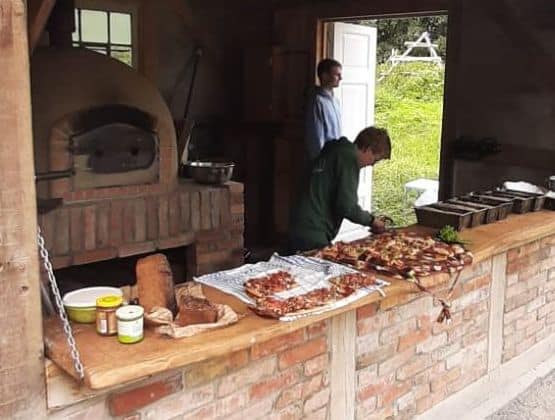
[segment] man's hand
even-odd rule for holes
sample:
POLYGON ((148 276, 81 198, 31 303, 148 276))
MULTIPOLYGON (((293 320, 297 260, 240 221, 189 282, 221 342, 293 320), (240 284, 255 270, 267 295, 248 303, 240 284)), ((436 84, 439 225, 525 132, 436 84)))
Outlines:
POLYGON ((392 223, 392 219, 386 216, 376 216, 374 219, 370 228, 371 232, 375 234, 380 234, 385 232, 387 223, 392 223))

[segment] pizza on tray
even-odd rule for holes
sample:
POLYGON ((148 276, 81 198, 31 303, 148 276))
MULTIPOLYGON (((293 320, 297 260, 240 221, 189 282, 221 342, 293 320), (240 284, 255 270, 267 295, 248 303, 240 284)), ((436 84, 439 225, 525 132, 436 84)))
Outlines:
POLYGON ((244 283, 245 290, 248 295, 255 298, 261 298, 291 289, 297 286, 297 284, 291 274, 285 271, 280 271, 260 277, 251 278, 244 283))
POLYGON ((287 314, 298 312, 304 310, 309 310, 327 304, 335 299, 334 290, 326 288, 320 288, 301 295, 298 295, 283 299, 271 296, 268 296, 256 299, 256 305, 250 308, 256 313, 262 316, 274 318, 279 318, 287 314))
POLYGON ((350 295, 360 288, 367 287, 375 284, 375 276, 371 274, 355 273, 336 277, 330 280, 331 288, 321 288, 302 294, 283 299, 273 296, 264 296, 256 299, 255 306, 251 307, 254 312, 262 316, 274 318, 279 318, 285 315, 313 309, 346 297, 350 295))
POLYGON ((425 277, 437 272, 456 273, 472 262, 472 254, 459 245, 451 245, 440 242, 429 236, 425 237, 410 233, 391 232, 374 237, 351 243, 345 243, 339 242, 323 249, 317 254, 321 258, 350 265, 362 271, 376 271, 399 278, 425 277))
POLYGON ((374 285, 376 282, 376 278, 373 274, 363 273, 353 273, 336 277, 330 280, 336 293, 342 297, 346 297, 354 293, 358 289, 374 285))

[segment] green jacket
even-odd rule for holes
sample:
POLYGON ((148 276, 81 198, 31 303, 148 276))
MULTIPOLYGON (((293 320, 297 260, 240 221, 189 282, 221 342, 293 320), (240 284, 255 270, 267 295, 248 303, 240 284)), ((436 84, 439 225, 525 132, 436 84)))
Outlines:
POLYGON ((371 226, 374 217, 358 205, 359 169, 356 152, 356 146, 344 137, 338 140, 327 142, 319 155, 313 163, 307 180, 293 214, 290 230, 290 238, 309 244, 311 248, 318 248, 328 245, 338 233, 341 223, 345 218, 357 224, 371 226))

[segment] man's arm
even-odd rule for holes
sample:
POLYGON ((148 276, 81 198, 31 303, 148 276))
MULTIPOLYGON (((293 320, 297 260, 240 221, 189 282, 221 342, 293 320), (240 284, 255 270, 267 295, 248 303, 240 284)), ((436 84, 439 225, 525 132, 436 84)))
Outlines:
POLYGON ((324 120, 321 105, 314 97, 308 104, 306 115, 305 124, 305 140, 308 151, 309 157, 312 160, 317 157, 324 145, 324 120))
POLYGON ((338 163, 338 173, 339 177, 338 184, 338 188, 336 198, 336 210, 338 215, 349 220, 354 223, 366 226, 371 226, 375 218, 368 212, 362 209, 358 203, 358 193, 357 193, 359 178, 359 169, 354 165, 350 165, 340 161, 338 163))

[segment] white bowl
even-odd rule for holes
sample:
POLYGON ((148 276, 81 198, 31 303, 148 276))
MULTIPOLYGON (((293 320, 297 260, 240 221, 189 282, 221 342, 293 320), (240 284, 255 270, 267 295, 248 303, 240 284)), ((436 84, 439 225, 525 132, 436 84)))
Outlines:
POLYGON ((86 307, 96 306, 96 302, 97 298, 108 295, 123 296, 121 289, 114 287, 103 287, 89 287, 76 290, 65 294, 63 298, 63 304, 66 306, 81 308, 86 307))
POLYGON ((89 287, 76 290, 65 294, 63 298, 63 303, 70 320, 81 323, 92 323, 95 321, 96 303, 97 298, 108 295, 123 296, 121 289, 113 287, 89 287))

